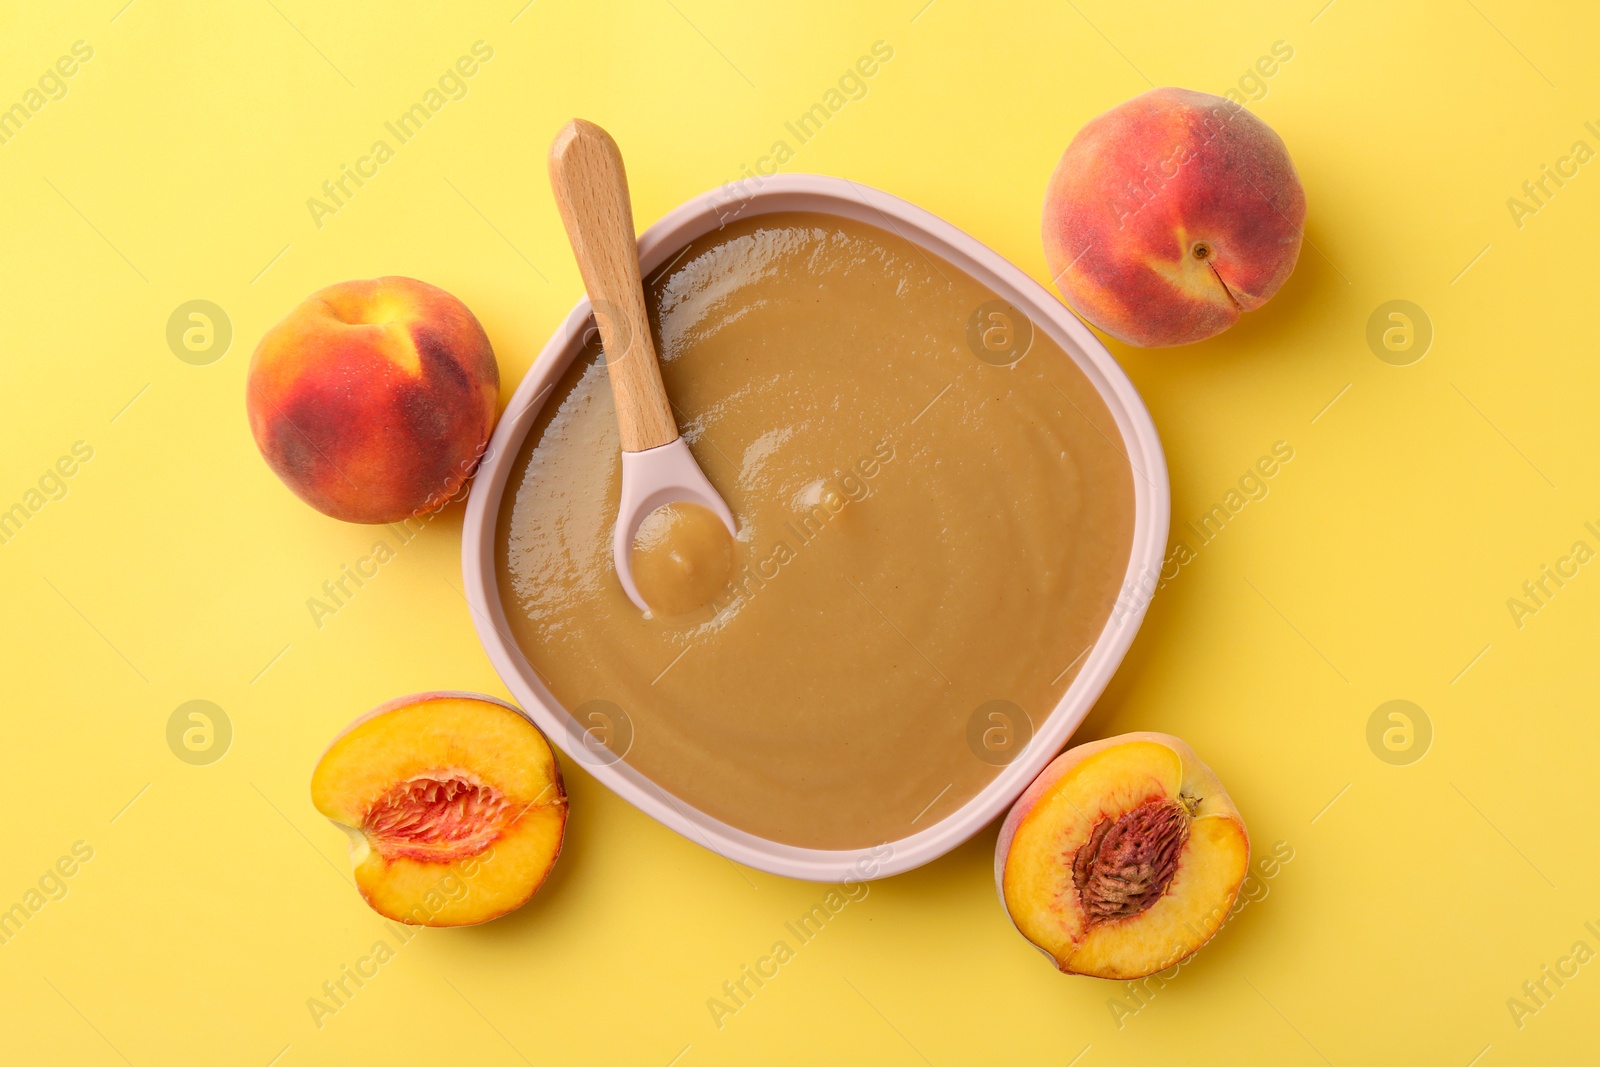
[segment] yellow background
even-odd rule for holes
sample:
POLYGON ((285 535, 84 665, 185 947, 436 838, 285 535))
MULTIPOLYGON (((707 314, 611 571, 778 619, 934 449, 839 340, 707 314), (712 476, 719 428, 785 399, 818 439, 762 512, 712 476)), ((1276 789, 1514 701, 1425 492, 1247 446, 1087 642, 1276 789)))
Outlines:
POLYGON ((1505 603, 1600 521, 1594 322, 1600 163, 1590 163, 1519 229, 1505 203, 1600 120, 1592 6, 1495 0, 993 5, 961 0, 775 5, 676 0, 422 4, 9 2, 0 18, 0 106, 10 106, 79 39, 95 54, 0 152, 0 508, 18 501, 77 440, 95 454, 0 552, 4 680, 0 908, 17 901, 79 840, 95 854, 0 952, 0 1061, 92 1064, 668 1063, 1511 1064, 1595 1055, 1600 965, 1587 965, 1519 1028, 1505 1002, 1600 924, 1594 803, 1600 564, 1589 564, 1519 630, 1505 603), (1046 281, 1037 219, 1053 163, 1083 121, 1156 83, 1225 92, 1280 40, 1294 49, 1252 107, 1286 139, 1308 192, 1307 247, 1283 292, 1224 336, 1181 351, 1114 350, 1150 404, 1171 464, 1176 535, 1281 439, 1296 457, 1158 596, 1126 662, 1078 738, 1155 728, 1183 735, 1229 784, 1263 856, 1282 840, 1294 858, 1178 978, 1119 1024, 1107 1003, 1123 986, 1057 975, 1009 926, 991 887, 993 828, 929 867, 872 886, 719 1030, 705 1005, 825 890, 736 867, 649 821, 565 759, 573 815, 558 870, 529 907, 480 929, 420 932, 339 1012, 316 1027, 305 1002, 389 933, 350 887, 344 840, 308 803, 307 777, 325 742, 354 715, 397 694, 444 687, 503 694, 459 596, 459 505, 431 525, 319 631, 304 601, 372 546, 374 531, 325 519, 290 496, 256 454, 242 410, 247 359, 259 334, 314 288, 349 277, 413 274, 460 295, 493 338, 508 395, 581 290, 545 180, 544 151, 558 124, 576 113, 607 125, 627 154, 639 226, 751 164, 877 40, 895 55, 786 169, 844 175, 930 208, 1046 281), (480 39, 495 56, 339 213, 315 227, 304 203, 480 39), (215 701, 233 722, 232 750, 209 767, 180 763, 164 740, 168 715, 191 698, 215 701), (1427 357, 1407 367, 1381 363, 1364 340, 1373 309, 1397 297, 1425 308, 1436 334, 1427 357), (1432 750, 1408 767, 1383 763, 1366 744, 1367 718, 1388 699, 1415 701, 1433 724, 1432 750), (199 297, 224 307, 236 336, 220 362, 189 366, 164 340, 172 309, 199 297))

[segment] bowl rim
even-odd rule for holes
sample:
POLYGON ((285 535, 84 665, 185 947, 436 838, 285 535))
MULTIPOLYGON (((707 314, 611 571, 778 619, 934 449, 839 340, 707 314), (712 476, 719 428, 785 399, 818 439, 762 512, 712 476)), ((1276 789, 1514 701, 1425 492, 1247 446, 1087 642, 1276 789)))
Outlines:
POLYGON ((1071 685, 1034 731, 1031 740, 980 792, 938 822, 901 839, 863 848, 832 850, 803 848, 763 838, 717 820, 681 800, 602 747, 545 687, 510 635, 495 575, 495 543, 500 507, 515 458, 544 401, 581 350, 590 322, 590 301, 581 297, 533 362, 499 420, 473 480, 462 523, 463 587, 480 641, 504 684, 551 740, 609 789, 670 829, 728 859, 770 873, 809 881, 832 882, 886 877, 926 864, 964 843, 1001 814, 1064 747, 1110 681, 1139 628, 1162 568, 1170 520, 1170 490, 1164 454, 1154 422, 1133 383, 1097 337, 1043 286, 1010 261, 950 223, 891 194, 845 179, 820 175, 794 174, 742 180, 709 190, 667 213, 639 237, 640 272, 647 279, 691 242, 737 219, 784 211, 801 211, 845 217, 889 230, 968 273, 1024 314, 1058 343, 1096 388, 1120 430, 1134 482, 1134 529, 1127 570, 1116 603, 1071 685))

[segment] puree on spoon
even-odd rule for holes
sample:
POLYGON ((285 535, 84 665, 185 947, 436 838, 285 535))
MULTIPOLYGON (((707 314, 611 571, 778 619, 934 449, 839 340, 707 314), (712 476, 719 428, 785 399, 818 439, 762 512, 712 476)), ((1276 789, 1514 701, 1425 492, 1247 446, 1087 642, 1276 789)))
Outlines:
POLYGON ((701 608, 645 619, 621 590, 611 555, 621 470, 610 387, 598 349, 579 355, 544 403, 513 464, 497 520, 495 567, 510 635, 556 699, 570 712, 599 699, 621 708, 631 723, 631 746, 615 754, 677 800, 743 831, 792 846, 848 850, 900 839, 932 826, 977 794, 1003 767, 986 742, 998 730, 1024 735, 1053 711, 1108 621, 1129 565, 1134 523, 1134 475, 1116 421, 1075 360, 974 278, 889 231, 837 216, 794 212, 740 219, 698 239, 645 285, 666 387, 695 458, 740 520, 726 579, 701 608))
POLYGON ((734 540, 719 517, 705 507, 690 502, 675 502, 655 509, 644 519, 635 535, 632 548, 632 562, 635 585, 655 616, 668 617, 689 613, 709 605, 727 585, 732 575, 734 540))

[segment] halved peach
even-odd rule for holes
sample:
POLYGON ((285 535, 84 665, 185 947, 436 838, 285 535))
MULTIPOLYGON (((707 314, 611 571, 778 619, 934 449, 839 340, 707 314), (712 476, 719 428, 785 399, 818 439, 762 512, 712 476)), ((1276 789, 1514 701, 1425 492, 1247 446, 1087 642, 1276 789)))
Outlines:
POLYGON ((349 835, 356 884, 369 905, 385 917, 418 926, 461 926, 484 922, 512 911, 531 898, 553 866, 562 846, 567 806, 559 765, 544 735, 521 711, 500 701, 470 693, 436 692, 398 698, 360 717, 334 740, 313 772, 311 790, 314 806, 349 835))
POLYGON ((996 848, 995 873, 1001 901, 1018 930, 1066 972, 1114 979, 1135 979, 1169 968, 1201 947, 1225 921, 1248 871, 1249 843, 1245 825, 1216 775, 1179 739, 1162 733, 1130 733, 1079 746, 1059 755, 1020 797, 1003 824, 996 848))

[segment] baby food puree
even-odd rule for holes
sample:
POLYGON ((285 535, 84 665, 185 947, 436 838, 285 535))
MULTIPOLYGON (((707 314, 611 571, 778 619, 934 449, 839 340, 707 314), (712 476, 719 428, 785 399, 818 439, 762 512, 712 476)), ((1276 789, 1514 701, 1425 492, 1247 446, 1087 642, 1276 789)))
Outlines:
POLYGON ((570 712, 594 699, 620 706, 633 725, 623 759, 671 795, 734 827, 792 846, 847 850, 902 838, 934 824, 982 790, 1003 763, 971 740, 973 717, 1005 700, 1039 725, 1061 697, 1108 619, 1129 562, 1134 522, 1133 476, 1115 420, 1072 358, 972 277, 887 230, 833 216, 786 212, 742 220, 697 240, 645 284, 667 390, 694 455, 739 520, 730 558, 707 557, 721 584, 714 592, 699 585, 710 563, 693 562, 695 515, 663 516, 659 532, 636 545, 636 567, 652 548, 667 559, 652 604, 685 608, 644 616, 621 591, 610 550, 621 477, 612 395, 599 349, 584 352, 554 389, 521 448, 498 517, 495 566, 511 635, 551 692, 570 712))

